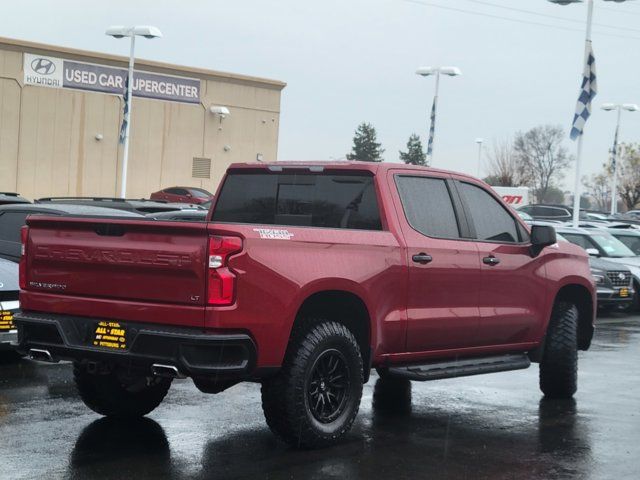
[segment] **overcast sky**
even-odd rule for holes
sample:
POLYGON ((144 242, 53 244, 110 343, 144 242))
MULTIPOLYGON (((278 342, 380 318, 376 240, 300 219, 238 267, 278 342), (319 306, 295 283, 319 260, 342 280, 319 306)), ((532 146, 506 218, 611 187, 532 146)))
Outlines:
MULTIPOLYGON (((164 39, 138 42, 136 55, 149 59, 278 79, 288 82, 283 94, 279 150, 279 160, 296 160, 341 158, 349 151, 354 129, 360 121, 369 121, 376 127, 388 161, 396 161, 411 132, 418 132, 426 144, 429 111, 434 88, 434 80, 413 74, 419 65, 456 65, 464 72, 461 78, 442 78, 434 166, 477 174, 476 137, 483 137, 486 143, 544 123, 558 124, 569 130, 579 89, 584 40, 585 4, 561 7, 542 0, 459 0, 232 0, 111 0, 107 2, 23 0, 3 2, 1 36, 124 55, 128 55, 128 43, 106 37, 102 31, 111 24, 154 24, 164 32, 164 39), (523 9, 542 15, 534 15, 495 7, 523 9), (519 23, 497 17, 542 24, 519 23), (569 19, 563 21, 543 15, 569 19)), ((598 110, 602 102, 640 102, 640 64, 637 53, 640 46, 640 2, 615 3, 596 0, 594 23, 615 27, 595 26, 593 35, 599 87, 594 113, 588 123, 584 141, 584 172, 598 172, 612 142, 616 114, 598 110)), ((640 112, 624 114, 621 139, 640 141, 640 112)), ((572 185, 573 172, 568 172, 565 186, 572 185)), ((573 154, 576 145, 567 138, 566 144, 573 154)))

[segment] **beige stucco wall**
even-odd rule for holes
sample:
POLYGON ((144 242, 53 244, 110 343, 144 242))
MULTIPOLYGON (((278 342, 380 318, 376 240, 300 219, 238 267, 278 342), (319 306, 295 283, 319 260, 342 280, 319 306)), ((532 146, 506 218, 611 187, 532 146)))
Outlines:
MULTIPOLYGON (((123 100, 120 96, 76 90, 23 85, 23 52, 101 64, 126 67, 126 59, 118 57, 5 39, 0 39, 0 191, 16 191, 29 198, 48 196, 115 196, 119 192, 122 146, 117 143, 122 116, 123 100)), ((201 79, 201 104, 197 105, 138 98, 133 99, 127 193, 129 198, 146 197, 152 192, 173 185, 188 185, 214 190, 226 168, 232 162, 255 161, 257 154, 262 154, 265 161, 276 161, 277 155, 281 91, 286 84, 276 81, 137 60, 137 69, 201 79), (212 164, 211 179, 192 179, 192 161, 194 157, 211 158, 212 164), (212 105, 226 106, 232 114, 222 121, 207 110, 212 105)))

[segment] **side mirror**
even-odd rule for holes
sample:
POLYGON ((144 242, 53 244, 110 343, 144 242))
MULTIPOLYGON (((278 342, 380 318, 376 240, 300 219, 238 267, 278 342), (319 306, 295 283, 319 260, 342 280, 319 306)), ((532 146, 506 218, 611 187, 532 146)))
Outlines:
POLYGON ((600 257, 600 252, 595 248, 587 248, 586 251, 589 256, 594 257, 600 257))
POLYGON ((557 243, 556 232, 554 227, 545 225, 533 225, 531 231, 531 252, 533 256, 537 256, 541 252, 543 248, 557 243))

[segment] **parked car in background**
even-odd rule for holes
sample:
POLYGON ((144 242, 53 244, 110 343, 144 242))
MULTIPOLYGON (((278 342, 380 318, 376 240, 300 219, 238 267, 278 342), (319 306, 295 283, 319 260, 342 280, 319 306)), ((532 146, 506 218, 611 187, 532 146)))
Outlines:
POLYGON ((0 257, 13 262, 19 262, 21 248, 20 243, 20 228, 25 225, 27 216, 33 214, 42 214, 58 216, 81 216, 86 215, 133 218, 139 218, 142 216, 135 213, 107 208, 83 205, 63 204, 16 204, 0 206, 0 257))
POLYGON ((10 192, 0 192, 0 205, 12 204, 21 203, 30 203, 28 200, 20 196, 19 194, 10 192))
POLYGON ((151 194, 150 198, 153 200, 163 200, 168 202, 183 203, 190 203, 197 204, 204 203, 211 200, 214 195, 206 190, 200 188, 188 187, 170 187, 151 194))
MULTIPOLYGON (((609 311, 616 310, 629 311, 633 306, 633 296, 636 294, 633 286, 633 277, 630 270, 627 267, 596 257, 589 255, 589 261, 590 269, 596 285, 598 304, 598 311, 609 311)), ((557 232, 556 235, 558 241, 569 242, 562 234, 557 232)))
POLYGON ((201 208, 195 204, 188 205, 184 203, 172 203, 143 199, 126 199, 107 197, 47 197, 38 199, 34 203, 41 204, 63 204, 80 205, 109 208, 136 213, 144 215, 150 213, 181 210, 187 208, 201 208))
POLYGON ((562 205, 532 204, 518 208, 518 211, 522 211, 528 214, 536 220, 552 220, 562 222, 572 220, 572 208, 562 205))
POLYGON ((585 249, 590 256, 601 258, 614 263, 624 266, 630 270, 633 278, 633 290, 632 303, 629 309, 636 310, 640 308, 640 258, 636 255, 623 243, 605 230, 601 229, 591 229, 567 227, 558 227, 556 231, 569 241, 585 249))
POLYGON ((201 209, 197 210, 193 209, 194 210, 187 210, 164 212, 154 213, 146 215, 148 219, 149 218, 160 221, 199 221, 201 222, 206 220, 208 214, 208 210, 201 209))
POLYGON ((0 350, 13 347, 17 342, 17 331, 13 321, 13 316, 19 307, 19 294, 18 271, 19 267, 16 263, 0 258, 0 350))

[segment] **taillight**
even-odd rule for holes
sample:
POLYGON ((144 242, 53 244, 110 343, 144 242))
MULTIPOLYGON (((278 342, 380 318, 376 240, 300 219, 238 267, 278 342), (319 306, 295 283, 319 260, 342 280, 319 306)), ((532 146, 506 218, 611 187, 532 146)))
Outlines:
POLYGON ((235 283, 236 279, 235 275, 228 267, 228 258, 232 255, 242 250, 242 239, 238 237, 226 236, 210 236, 209 241, 208 282, 207 290, 208 295, 208 304, 213 305, 230 305, 234 302, 235 294, 235 283))
POLYGON ((19 262, 19 285, 21 290, 26 289, 27 283, 27 248, 28 232, 28 228, 26 225, 21 227, 20 233, 21 241, 21 254, 19 262))

